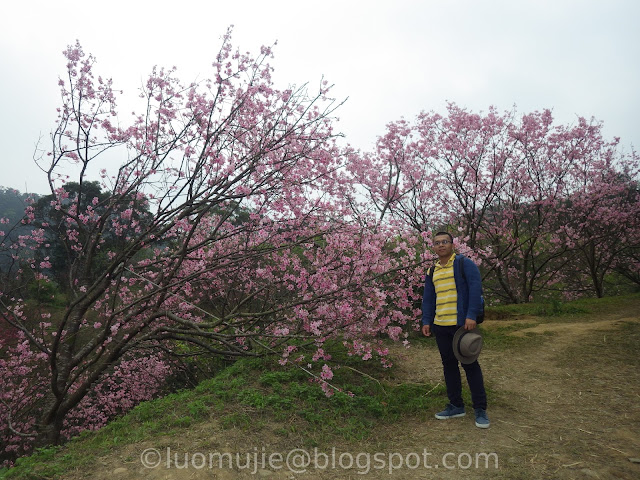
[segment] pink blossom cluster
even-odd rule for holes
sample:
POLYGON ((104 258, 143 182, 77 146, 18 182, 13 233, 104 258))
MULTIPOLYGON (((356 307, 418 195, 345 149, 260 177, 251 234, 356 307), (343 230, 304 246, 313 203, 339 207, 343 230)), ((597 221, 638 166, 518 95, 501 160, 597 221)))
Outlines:
POLYGON ((634 263, 627 261, 633 249, 638 247, 640 200, 637 187, 640 159, 635 151, 624 153, 618 140, 604 141, 601 123, 580 118, 575 125, 555 125, 550 110, 518 116, 515 110, 501 114, 491 107, 486 114, 470 112, 454 104, 449 104, 447 115, 422 112, 413 123, 403 120, 388 124, 386 135, 379 137, 376 151, 360 156, 360 161, 350 163, 351 173, 363 196, 359 210, 421 233, 431 232, 438 226, 450 227, 458 238, 457 250, 470 255, 490 273, 487 284, 495 300, 510 302, 530 301, 535 292, 556 287, 583 294, 589 290, 602 297, 604 277, 617 265, 631 275, 634 263))

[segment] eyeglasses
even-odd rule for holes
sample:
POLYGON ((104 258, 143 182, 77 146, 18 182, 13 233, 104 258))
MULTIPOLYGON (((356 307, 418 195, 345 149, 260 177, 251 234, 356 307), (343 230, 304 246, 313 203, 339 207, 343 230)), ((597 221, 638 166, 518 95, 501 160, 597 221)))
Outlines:
POLYGON ((435 246, 444 245, 446 245, 452 242, 449 240, 442 240, 440 241, 434 241, 433 244, 435 246))

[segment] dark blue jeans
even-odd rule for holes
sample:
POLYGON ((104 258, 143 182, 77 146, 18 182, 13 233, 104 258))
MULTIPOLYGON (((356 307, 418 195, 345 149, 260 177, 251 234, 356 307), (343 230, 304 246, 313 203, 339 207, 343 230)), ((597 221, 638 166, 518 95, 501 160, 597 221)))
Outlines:
MULTIPOLYGON (((463 406, 461 377, 459 367, 459 363, 453 351, 453 337, 459 326, 440 326, 432 324, 432 332, 434 333, 441 357, 442 361, 447 392, 448 397, 451 404, 458 407, 463 406)), ((465 371, 467 380, 471 393, 473 408, 487 409, 487 402, 482 373, 480 366, 477 360, 470 364, 462 364, 465 371)))

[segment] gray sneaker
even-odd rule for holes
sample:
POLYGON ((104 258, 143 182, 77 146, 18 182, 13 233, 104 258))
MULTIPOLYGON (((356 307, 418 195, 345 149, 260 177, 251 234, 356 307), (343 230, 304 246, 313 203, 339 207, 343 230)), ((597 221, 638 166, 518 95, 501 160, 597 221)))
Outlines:
POLYGON ((446 408, 442 411, 435 414, 435 418, 441 420, 465 416, 465 410, 464 406, 460 407, 457 407, 449 403, 446 408))
POLYGON ((490 424, 490 422, 487 415, 486 410, 480 408, 476 408, 478 409, 475 409, 475 425, 480 428, 489 428, 490 424))

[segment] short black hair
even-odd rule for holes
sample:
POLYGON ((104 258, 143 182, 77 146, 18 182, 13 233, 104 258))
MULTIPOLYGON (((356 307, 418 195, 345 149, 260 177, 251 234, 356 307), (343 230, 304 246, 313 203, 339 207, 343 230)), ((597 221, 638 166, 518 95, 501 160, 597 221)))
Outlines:
POLYGON ((444 235, 448 236, 451 242, 453 243, 453 237, 450 233, 443 231, 438 231, 434 236, 434 238, 438 236, 440 236, 444 235))

